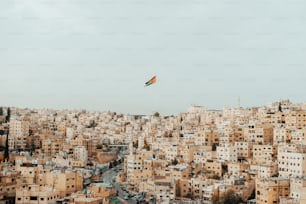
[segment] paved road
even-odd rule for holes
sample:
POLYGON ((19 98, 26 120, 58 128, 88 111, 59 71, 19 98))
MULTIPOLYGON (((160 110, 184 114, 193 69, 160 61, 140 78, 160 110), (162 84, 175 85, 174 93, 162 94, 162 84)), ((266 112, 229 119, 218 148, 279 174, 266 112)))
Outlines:
POLYGON ((125 198, 128 196, 128 193, 123 190, 119 184, 115 182, 116 176, 120 173, 119 169, 121 168, 121 169, 123 168, 123 164, 121 164, 113 168, 108 170, 102 174, 102 176, 101 180, 106 183, 108 183, 114 186, 116 191, 117 193, 118 191, 118 196, 122 199, 119 199, 123 202, 124 200, 129 204, 137 204, 137 201, 132 199, 124 199, 125 198))
POLYGON ((103 182, 112 184, 112 179, 116 177, 118 173, 115 171, 115 168, 111 168, 113 169, 110 169, 102 174, 102 178, 103 182))

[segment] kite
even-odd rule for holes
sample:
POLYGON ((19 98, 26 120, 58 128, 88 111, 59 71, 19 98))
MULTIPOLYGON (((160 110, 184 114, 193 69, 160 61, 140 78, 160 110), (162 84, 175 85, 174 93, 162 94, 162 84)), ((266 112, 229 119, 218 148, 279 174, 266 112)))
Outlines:
POLYGON ((150 80, 145 83, 145 86, 148 86, 156 82, 157 80, 156 76, 153 76, 150 80))

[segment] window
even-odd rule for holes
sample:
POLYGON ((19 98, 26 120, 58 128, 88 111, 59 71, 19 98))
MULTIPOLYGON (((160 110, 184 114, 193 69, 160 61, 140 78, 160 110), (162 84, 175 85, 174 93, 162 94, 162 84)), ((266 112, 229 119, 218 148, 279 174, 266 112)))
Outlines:
POLYGON ((37 200, 37 196, 30 196, 30 200, 37 200))

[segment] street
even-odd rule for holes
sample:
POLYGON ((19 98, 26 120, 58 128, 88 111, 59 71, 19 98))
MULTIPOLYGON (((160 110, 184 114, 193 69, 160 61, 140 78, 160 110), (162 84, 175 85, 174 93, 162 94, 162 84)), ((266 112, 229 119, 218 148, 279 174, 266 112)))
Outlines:
POLYGON ((131 204, 135 204, 137 203, 136 199, 134 199, 128 198, 129 194, 129 193, 123 190, 119 183, 116 183, 116 176, 121 172, 118 170, 123 168, 123 164, 119 164, 119 165, 108 170, 102 174, 102 178, 101 179, 103 182, 111 184, 115 189, 115 190, 118 194, 119 197, 124 200, 128 203, 131 204))

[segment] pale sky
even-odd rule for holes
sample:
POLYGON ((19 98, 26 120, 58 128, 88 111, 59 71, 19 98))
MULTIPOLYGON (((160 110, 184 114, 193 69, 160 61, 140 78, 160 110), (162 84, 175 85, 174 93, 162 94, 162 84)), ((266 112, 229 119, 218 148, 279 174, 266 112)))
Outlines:
POLYGON ((192 104, 202 105, 214 109, 221 109, 226 106, 236 106, 239 96, 243 107, 260 106, 282 99, 289 99, 294 102, 305 102, 306 70, 306 1, 302 0, 0 0, 0 106, 36 107, 41 108, 72 109, 79 108, 103 111, 109 110, 118 112, 134 114, 151 114, 156 111, 165 114, 175 114, 185 111, 192 104), (145 88, 144 83, 154 75, 158 77, 157 83, 145 88))

